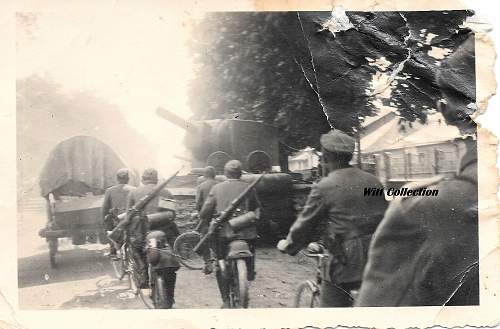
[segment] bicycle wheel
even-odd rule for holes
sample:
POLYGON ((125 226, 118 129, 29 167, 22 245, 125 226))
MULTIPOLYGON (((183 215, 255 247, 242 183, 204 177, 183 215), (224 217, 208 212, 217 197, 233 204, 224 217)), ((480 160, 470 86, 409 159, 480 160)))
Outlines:
POLYGON ((136 269, 137 267, 133 258, 131 254, 130 250, 127 251, 126 262, 127 267, 126 272, 129 280, 129 284, 130 290, 132 290, 136 296, 140 293, 140 280, 136 269))
POLYGON ((249 290, 248 277, 247 264, 245 259, 236 259, 233 264, 234 267, 232 271, 232 279, 230 287, 230 304, 231 308, 248 308, 249 299, 249 295, 248 290, 249 290))
MULTIPOLYGON (((142 290, 142 289, 137 288, 136 293, 136 295, 137 293, 144 304, 148 309, 160 308, 162 307, 156 307, 156 303, 155 299, 156 291, 154 291, 153 290, 152 295, 148 294, 145 294, 142 290)), ((155 289, 154 286, 153 289, 155 289)))
POLYGON ((125 276, 127 274, 126 271, 127 267, 126 264, 126 260, 124 254, 118 250, 116 258, 112 258, 111 261, 112 266, 114 271, 114 274, 117 279, 121 281, 125 276))
POLYGON ((320 302, 319 295, 319 289, 316 283, 309 280, 302 283, 298 287, 294 307, 299 308, 312 308, 319 307, 320 302))
POLYGON ((156 276, 155 284, 153 288, 153 295, 154 307, 157 309, 166 309, 170 308, 167 295, 166 292, 166 285, 163 276, 159 275, 156 276))
POLYGON ((153 300, 151 295, 152 291, 148 289, 143 289, 148 292, 144 292, 141 288, 141 282, 135 261, 132 256, 130 259, 130 269, 129 274, 131 286, 131 290, 134 291, 135 295, 140 297, 141 300, 148 309, 154 309, 155 307, 153 300))
POLYGON ((190 269, 195 270, 202 270, 204 263, 203 258, 195 252, 193 250, 201 238, 201 234, 195 231, 190 231, 182 234, 177 237, 174 243, 173 249, 179 260, 184 266, 190 269))

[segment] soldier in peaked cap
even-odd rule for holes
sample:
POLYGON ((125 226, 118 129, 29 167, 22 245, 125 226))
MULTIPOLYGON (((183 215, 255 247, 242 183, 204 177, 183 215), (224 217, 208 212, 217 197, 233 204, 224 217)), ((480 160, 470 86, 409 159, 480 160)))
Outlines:
POLYGON ((323 159, 323 167, 330 173, 312 187, 304 208, 292 226, 286 239, 279 242, 278 247, 280 251, 294 255, 310 242, 320 240, 329 253, 328 264, 323 276, 320 299, 320 307, 350 307, 354 301, 348 292, 360 288, 362 276, 366 261, 368 248, 372 234, 383 217, 387 204, 384 196, 364 196, 365 187, 383 188, 381 182, 374 176, 357 168, 351 167, 349 163, 353 155, 355 144, 355 139, 339 130, 334 130, 321 136, 320 142, 322 147, 323 159))
MULTIPOLYGON (((126 211, 126 204, 128 195, 135 187, 128 185, 129 179, 129 172, 127 168, 120 168, 116 174, 116 179, 118 184, 108 188, 105 192, 102 209, 102 213, 104 225, 107 231, 112 231, 118 221, 118 215, 126 211)), ((110 257, 116 257, 116 249, 111 241, 110 243, 110 257)))
MULTIPOLYGON (((478 220, 477 144, 472 136, 460 142, 465 149, 465 153, 460 162, 458 173, 455 177, 435 179, 412 188, 426 187, 439 190, 437 197, 410 197, 397 199, 392 202, 373 238, 363 282, 356 305, 361 306, 406 306, 479 305, 478 220)), ((475 135, 475 125, 470 116, 475 110, 474 36, 472 34, 441 66, 437 81, 441 89, 443 100, 438 103, 438 108, 448 123, 456 126, 464 133, 475 135)))

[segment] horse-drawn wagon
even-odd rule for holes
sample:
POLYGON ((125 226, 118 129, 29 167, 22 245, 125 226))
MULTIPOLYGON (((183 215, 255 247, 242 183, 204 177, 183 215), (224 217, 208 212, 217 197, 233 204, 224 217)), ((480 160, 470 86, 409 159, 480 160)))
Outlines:
POLYGON ((39 235, 47 240, 49 248, 49 256, 51 268, 56 266, 56 255, 58 251, 58 242, 60 238, 70 238, 73 245, 81 245, 87 243, 109 243, 103 226, 101 210, 105 189, 115 184, 115 174, 118 169, 126 166, 109 146, 93 137, 85 136, 77 136, 61 142, 51 152, 42 170, 40 177, 41 194, 46 199, 47 209, 47 225, 39 231, 39 235))

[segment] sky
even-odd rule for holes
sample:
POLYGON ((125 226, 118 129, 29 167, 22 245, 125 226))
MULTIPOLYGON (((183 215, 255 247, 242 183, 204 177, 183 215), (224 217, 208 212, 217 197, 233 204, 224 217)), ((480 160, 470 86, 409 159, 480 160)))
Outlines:
POLYGON ((155 145, 162 145, 162 151, 157 156, 159 167, 177 167, 177 161, 171 155, 184 153, 182 142, 184 131, 157 117, 155 113, 156 108, 160 106, 170 110, 185 118, 189 118, 191 114, 187 102, 187 89, 189 80, 193 78, 193 69, 186 43, 190 32, 189 22, 193 17, 179 11, 165 11, 160 14, 153 11, 139 11, 128 8, 115 13, 101 10, 90 11, 85 15, 74 15, 61 13, 21 13, 17 30, 17 79, 36 74, 48 77, 60 84, 64 92, 88 91, 118 106, 124 113, 131 127, 144 136, 155 145))

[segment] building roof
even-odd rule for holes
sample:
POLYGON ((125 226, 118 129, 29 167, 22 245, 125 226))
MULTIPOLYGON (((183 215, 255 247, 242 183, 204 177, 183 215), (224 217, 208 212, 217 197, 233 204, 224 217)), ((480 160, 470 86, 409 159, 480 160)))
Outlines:
POLYGON ((412 123, 410 127, 409 123, 399 124, 399 118, 395 117, 384 124, 375 130, 361 138, 361 149, 363 153, 371 153, 386 150, 441 142, 454 139, 461 136, 459 131, 455 126, 447 125, 444 119, 440 113, 436 113, 428 116, 427 123, 423 124, 417 121, 412 123))

